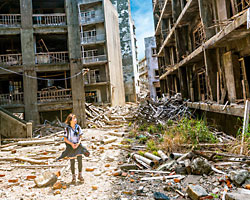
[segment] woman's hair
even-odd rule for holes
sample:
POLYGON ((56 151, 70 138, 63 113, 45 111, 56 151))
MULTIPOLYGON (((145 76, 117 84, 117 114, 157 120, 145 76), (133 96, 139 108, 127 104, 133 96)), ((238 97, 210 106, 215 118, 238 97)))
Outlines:
POLYGON ((76 117, 74 114, 70 113, 67 117, 65 121, 66 124, 70 125, 70 123, 74 117, 76 117))

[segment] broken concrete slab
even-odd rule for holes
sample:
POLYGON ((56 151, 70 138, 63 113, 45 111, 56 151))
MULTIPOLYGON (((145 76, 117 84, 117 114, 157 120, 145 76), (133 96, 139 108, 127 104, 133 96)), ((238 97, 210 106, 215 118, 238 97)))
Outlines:
POLYGON ((208 194, 204 188, 198 185, 189 185, 187 189, 188 196, 193 200, 198 200, 202 197, 208 196, 208 194))
POLYGON ((225 200, 245 200, 249 199, 250 195, 248 194, 244 194, 233 192, 235 193, 227 193, 225 196, 225 200))
POLYGON ((195 175, 188 175, 182 183, 184 187, 188 186, 190 184, 194 184, 199 182, 199 181, 202 177, 203 176, 195 175))

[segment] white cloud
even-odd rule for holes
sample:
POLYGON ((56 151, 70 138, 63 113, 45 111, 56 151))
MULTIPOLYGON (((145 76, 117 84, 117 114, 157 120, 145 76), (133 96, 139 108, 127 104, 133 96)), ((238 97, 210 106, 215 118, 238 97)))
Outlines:
POLYGON ((145 56, 145 49, 144 42, 144 38, 154 36, 154 31, 153 14, 151 2, 150 4, 149 1, 143 1, 145 0, 139 1, 140 0, 135 0, 133 3, 135 7, 135 9, 132 9, 132 17, 135 22, 136 30, 136 34, 138 50, 138 58, 141 59, 145 56))

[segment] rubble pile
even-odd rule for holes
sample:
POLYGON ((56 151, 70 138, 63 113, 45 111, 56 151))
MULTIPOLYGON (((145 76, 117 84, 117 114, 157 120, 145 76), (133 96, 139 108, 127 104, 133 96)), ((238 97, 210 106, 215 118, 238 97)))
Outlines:
POLYGON ((33 133, 33 137, 38 138, 45 137, 43 136, 48 136, 50 135, 64 130, 64 128, 62 124, 58 118, 57 120, 56 120, 52 122, 50 122, 46 120, 44 123, 44 124, 37 125, 34 129, 33 133))
POLYGON ((192 116, 192 114, 188 108, 182 100, 182 99, 178 93, 176 96, 170 97, 169 98, 165 97, 159 100, 154 100, 150 99, 145 101, 140 104, 137 110, 137 112, 135 112, 135 117, 138 121, 140 123, 144 123, 148 122, 149 123, 164 124, 169 120, 178 120, 185 116, 187 117, 192 116))
POLYGON ((147 152, 142 155, 132 152, 128 163, 124 158, 123 163, 120 167, 120 182, 116 184, 118 185, 117 188, 122 188, 126 191, 131 191, 130 195, 125 195, 127 199, 190 199, 194 200, 205 199, 224 199, 229 200, 248 199, 250 194, 250 157, 242 155, 242 156, 232 154, 220 153, 216 153, 216 151, 197 151, 193 150, 185 154, 176 153, 172 153, 168 155, 161 151, 159 151, 157 156, 147 152), (160 198, 156 198, 159 194, 163 196, 160 198))
POLYGON ((107 107, 101 106, 95 106, 91 104, 85 103, 86 107, 87 123, 89 128, 119 128, 126 124, 131 120, 133 119, 133 114, 137 108, 137 104, 133 103, 128 103, 124 106, 109 107, 108 105, 107 107))

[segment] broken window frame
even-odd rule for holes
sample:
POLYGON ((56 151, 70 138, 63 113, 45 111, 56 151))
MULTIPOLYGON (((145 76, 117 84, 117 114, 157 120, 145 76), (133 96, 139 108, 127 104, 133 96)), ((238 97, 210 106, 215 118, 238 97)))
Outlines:
POLYGON ((201 21, 200 23, 198 23, 194 31, 193 32, 193 41, 194 49, 196 49, 202 45, 206 40, 206 37, 203 24, 202 23, 201 21))

